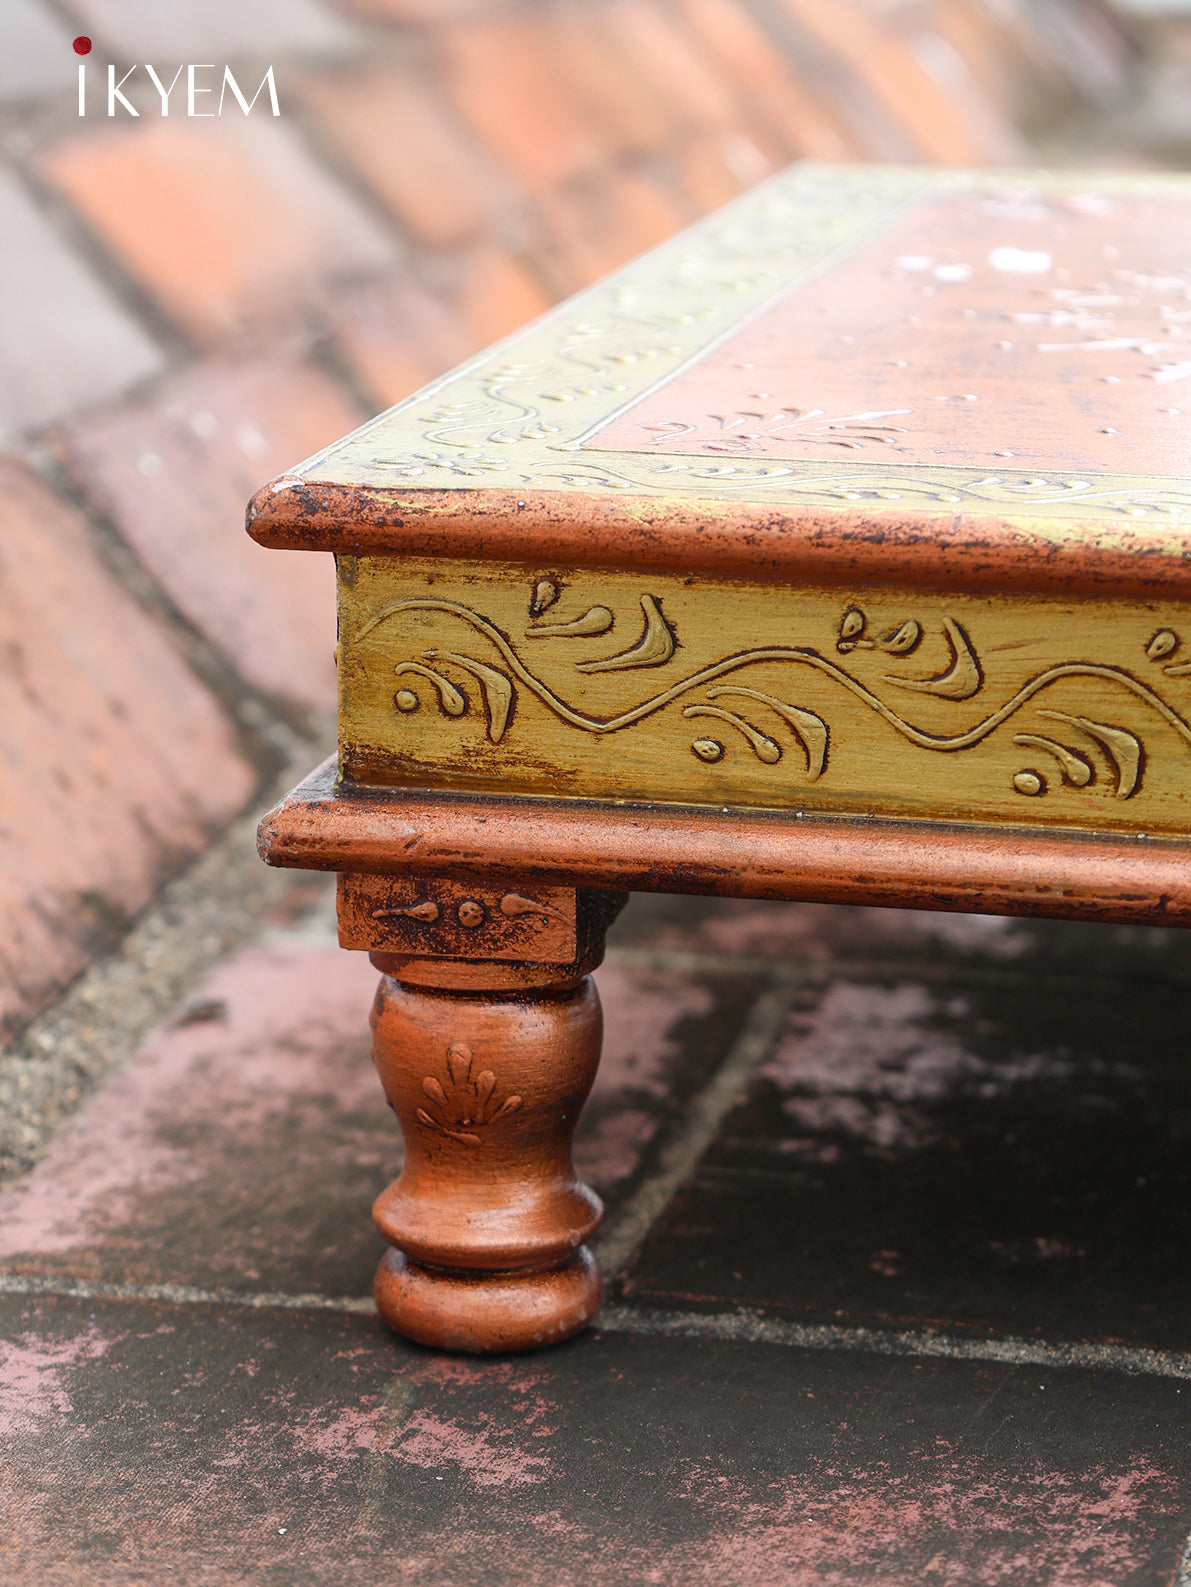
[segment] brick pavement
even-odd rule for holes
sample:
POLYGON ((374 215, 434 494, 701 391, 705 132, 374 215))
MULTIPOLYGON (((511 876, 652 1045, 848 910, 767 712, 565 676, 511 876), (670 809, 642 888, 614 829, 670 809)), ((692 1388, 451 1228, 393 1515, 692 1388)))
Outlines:
POLYGON ((330 571, 303 557, 263 557, 240 532, 242 503, 259 482, 795 157, 969 161, 1186 158, 1187 30, 1074 0, 1028 8, 976 0, 463 0, 9 0, 0 13, 0 293, 18 312, 0 316, 1 733, 10 776, 0 802, 0 891, 9 927, 0 963, 0 1327, 0 1584, 320 1581, 501 1582, 1165 1584, 1191 1582, 1191 1500, 1185 1454, 1188 1105, 1179 1078, 1190 945, 1172 934, 638 898, 602 971, 609 1044, 577 1153, 611 1210, 599 1244, 614 1284, 597 1329, 553 1354, 514 1362, 447 1362, 390 1339, 371 1314, 371 1200, 400 1152, 366 1057, 367 966, 332 947, 323 883, 263 872, 249 851, 253 808, 324 753, 332 695, 330 571), (284 116, 164 121, 147 79, 128 91, 141 116, 101 114, 107 62, 228 60, 250 85, 274 62, 284 116), (91 113, 75 114, 75 31, 93 34, 91 113))
POLYGON ((970 1584, 1166 1587, 1176 1579, 1191 1523, 1185 1396, 1191 1393, 1186 1247, 1191 1106, 1182 1078, 1191 939, 1170 933, 785 906, 637 899, 617 926, 599 979, 610 1014, 606 1058, 578 1140, 578 1159, 610 1207, 599 1250, 613 1284, 593 1330, 545 1354, 481 1362, 446 1358, 394 1341, 371 1314, 370 1275, 381 1246, 366 1214, 400 1155, 368 1058, 364 1018, 374 973, 333 946, 330 894, 219 965, 60 1130, 41 1163, 0 1198, 0 1521, 0 1579, 8 1582, 366 1582, 382 1569, 408 1583, 970 1584))

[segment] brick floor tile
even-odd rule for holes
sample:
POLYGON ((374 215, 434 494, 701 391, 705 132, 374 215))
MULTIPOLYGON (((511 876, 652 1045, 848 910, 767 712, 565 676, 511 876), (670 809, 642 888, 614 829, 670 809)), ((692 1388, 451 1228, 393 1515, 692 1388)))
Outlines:
POLYGON ((837 974, 816 1008, 797 1012, 688 1185, 656 1226, 625 1284, 636 1303, 732 1309, 744 1305, 817 1322, 1116 1344, 1191 1352, 1191 1279, 1184 1256, 1191 1241, 1191 1110, 1184 1057, 1191 1031, 1187 983, 1112 977, 1056 981, 1029 959, 1018 968, 926 980, 911 974, 837 974))
POLYGON ((52 90, 70 90, 76 82, 78 60, 71 48, 72 34, 52 11, 39 0, 6 0, 0 12, 0 98, 18 99, 52 90))
POLYGON ((784 141, 785 152, 790 158, 802 156, 831 160, 849 159, 857 153, 842 127, 793 70, 739 0, 682 0, 680 11, 686 25, 705 50, 733 77, 738 93, 750 102, 784 141))
POLYGON ((458 113, 472 128, 481 141, 526 186, 536 191, 598 169, 602 158, 601 130, 586 118, 556 64, 546 23, 529 10, 523 13, 478 20, 450 28, 443 38, 443 68, 445 87, 458 113))
POLYGON ((496 246, 479 249, 462 262, 458 282, 452 295, 452 302, 461 322, 479 346, 483 347, 518 328, 550 307, 553 300, 537 279, 512 255, 496 246))
POLYGON ((1191 981, 1191 930, 1028 919, 912 910, 637 894, 615 925, 616 941, 628 946, 841 966, 878 964, 920 974, 923 969, 998 967, 1023 971, 1029 968, 1040 977, 1105 976, 1184 984, 1191 981))
POLYGON ((690 217, 646 178, 620 171, 581 188, 541 196, 536 210, 544 229, 544 241, 535 251, 544 272, 560 297, 596 281, 677 233, 690 217))
POLYGON ((633 59, 620 48, 612 31, 605 25, 600 8, 584 0, 564 0, 551 11, 551 45, 559 68, 590 118, 614 147, 630 154, 655 154, 670 149, 678 125, 669 106, 652 90, 648 76, 640 74, 633 59))
MULTIPOLYGON (((1021 48, 1016 31, 1006 18, 996 21, 990 11, 973 0, 936 0, 929 10, 931 30, 950 44, 976 78, 983 93, 1015 120, 1028 109, 1041 109, 1033 100, 1037 87, 1035 64, 1021 48)), ((1052 70, 1050 86, 1060 94, 1062 86, 1060 75, 1052 70)))
POLYGON ((6 1473, 0 1492, 0 1568, 8 1587, 139 1587, 148 1582, 366 1587, 382 1578, 409 1587, 741 1587, 849 1587, 1168 1586, 1176 1575, 1191 1494, 1186 1457, 1186 1397, 1172 1381, 953 1361, 926 1361, 595 1332, 538 1356, 486 1361, 441 1358, 385 1338, 372 1319, 313 1312, 8 1296, 0 1298, 0 1438, 6 1473))
POLYGON ((877 111, 884 111, 910 141, 916 157, 947 165, 1009 161, 1022 155, 1022 143, 990 104, 982 103, 976 84, 969 82, 962 98, 938 81, 922 57, 931 53, 917 49, 887 24, 883 25, 855 0, 837 0, 828 8, 812 0, 781 0, 786 10, 805 35, 843 66, 877 111))
POLYGON ((603 20, 618 48, 647 79, 654 93, 682 124, 696 128, 715 127, 737 128, 748 111, 737 102, 734 84, 721 62, 708 55, 682 26, 674 8, 650 0, 606 0, 603 20))
POLYGON ((465 134, 426 82, 407 68, 386 64, 312 79, 303 92, 342 157, 358 171, 418 240, 436 246, 450 246, 474 237, 514 200, 515 189, 465 134))
POLYGON ((122 590, 97 559, 83 524, 25 472, 0 464, 0 647, 0 731, 6 768, 0 801, 0 915, 6 923, 0 950, 0 1034, 34 1014, 147 901, 161 881, 247 801, 255 781, 214 701, 179 659, 168 639, 122 590))
MULTIPOLYGON (((1064 923, 1023 921, 1000 917, 882 908, 636 894, 616 924, 617 942, 672 951, 723 954, 825 965, 853 960, 909 963, 1014 965, 1030 962, 1051 966, 1056 941, 1064 935, 1064 923)), ((1078 938, 1068 953, 1054 959, 1054 965, 1087 963, 1104 928, 1084 925, 1072 927, 1078 938)), ((1191 933, 1165 931, 1142 934, 1186 945, 1183 957, 1191 974, 1191 933)), ((1110 956, 1116 946, 1103 943, 1110 956)))
MULTIPOLYGON (((370 1221, 371 1202, 400 1166, 400 1139, 369 1058, 368 1014, 378 978, 365 956, 307 940, 298 931, 243 950, 205 980, 185 1009, 91 1097, 55 1139, 40 1166, 0 1194, 0 1272, 69 1276, 110 1282, 175 1283, 236 1290, 366 1296, 383 1246, 370 1221)), ((606 1016, 605 1050, 593 1096, 582 1120, 575 1156, 580 1169, 613 1206, 639 1178, 666 1132, 727 1051, 758 988, 754 977, 721 977, 612 961, 598 972, 606 1016)))
POLYGON ((373 273, 394 262, 396 244, 307 156, 292 129, 282 122, 240 118, 236 121, 160 120, 99 136, 73 137, 43 152, 38 166, 71 201, 142 286, 192 335, 207 343, 258 327, 274 327, 313 307, 331 279, 373 273))
POLYGON ((147 404, 136 404, 76 425, 63 441, 63 460, 90 497, 101 506, 177 606, 252 686, 306 711, 327 712, 333 707, 335 622, 332 560, 328 557, 266 553, 243 530, 244 503, 259 485, 355 427, 363 416, 341 388, 314 366, 279 361, 242 366, 201 367, 176 377, 147 404))
POLYGON ((769 167, 755 145, 733 133, 714 132, 691 139, 683 148, 679 157, 679 194, 700 214, 708 214, 737 196, 754 182, 769 174, 769 167))
POLYGON ((21 310, 0 315, 0 437, 38 426, 75 408, 108 398, 161 368, 162 360, 152 341, 65 245, 13 176, 0 170, 0 300, 21 310))
POLYGON ((465 328, 446 306, 407 277, 400 277, 366 290, 343 312, 337 331, 339 348, 362 382, 383 406, 396 403, 485 345, 465 328))
POLYGON ((191 1004, 208 1018, 167 1026, 93 1095, 53 1141, 49 1156, 29 1175, 5 1189, 0 1224, 0 1265, 10 1271, 61 1272, 116 1281, 167 1282, 250 1290, 367 1294, 383 1244, 370 1223, 370 1204, 396 1169, 398 1137, 369 1057, 368 1013, 378 980, 365 955, 309 946, 245 949, 205 981, 191 1004))
MULTIPOLYGON (((238 65, 237 57, 263 58, 264 63, 304 52, 337 52, 358 43, 357 35, 326 5, 317 0, 168 0, 72 0, 71 8, 81 25, 128 62, 139 61, 165 62, 230 61, 238 65)), ((249 96, 259 80, 246 71, 240 81, 249 96)))
POLYGON ((604 1046, 597 1080, 576 1136, 575 1161, 611 1208, 651 1164, 655 1150, 673 1127, 682 1125, 689 1102, 723 1060, 761 986, 757 977, 748 975, 719 976, 712 970, 692 970, 637 963, 631 957, 614 955, 595 973, 605 1018, 604 1046))

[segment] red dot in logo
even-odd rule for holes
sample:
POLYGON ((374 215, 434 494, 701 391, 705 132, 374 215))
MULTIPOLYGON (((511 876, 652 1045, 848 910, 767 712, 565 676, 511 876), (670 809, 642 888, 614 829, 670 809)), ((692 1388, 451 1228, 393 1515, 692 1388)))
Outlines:
POLYGON ((80 35, 73 40, 73 48, 75 53, 81 56, 84 56, 90 53, 92 48, 92 41, 89 37, 80 35))

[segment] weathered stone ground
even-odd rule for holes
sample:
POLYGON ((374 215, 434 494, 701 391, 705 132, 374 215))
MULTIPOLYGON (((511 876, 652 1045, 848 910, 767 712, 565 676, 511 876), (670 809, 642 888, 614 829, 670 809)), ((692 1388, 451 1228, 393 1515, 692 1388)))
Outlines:
POLYGON ((1191 1532, 1191 1267, 1190 937, 1174 933, 846 909, 637 898, 617 926, 599 981, 609 1017, 606 1058, 580 1135, 579 1163, 610 1206, 599 1248, 614 1281, 597 1326, 565 1348, 487 1362, 441 1356, 396 1341, 375 1318, 368 1289, 380 1246, 367 1209, 400 1160, 398 1142, 368 1059, 364 1018, 375 976, 362 957, 336 949, 327 891, 241 942, 63 1124, 35 1169, 10 1184, 0 1202, 0 1579, 6 1583, 365 1583, 601 1583, 1172 1586, 1191 1532))

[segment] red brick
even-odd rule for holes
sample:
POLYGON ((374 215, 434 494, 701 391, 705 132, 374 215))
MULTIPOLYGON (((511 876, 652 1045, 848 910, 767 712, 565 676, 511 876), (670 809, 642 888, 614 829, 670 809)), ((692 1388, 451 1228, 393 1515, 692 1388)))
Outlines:
POLYGON ((687 142, 679 158, 681 195, 699 215, 709 213, 757 182, 774 172, 776 168, 752 140, 740 132, 712 130, 687 142))
POLYGON ((946 0, 929 6, 931 30, 954 47, 983 90, 1010 115, 1024 108, 1030 87, 1031 65, 1022 50, 1017 31, 1006 20, 998 25, 977 0, 946 0))
POLYGON ((258 486, 356 426, 364 416, 330 379, 311 366, 278 362, 237 368, 209 367, 185 374, 158 393, 152 406, 135 405, 78 425, 64 443, 64 460, 89 496, 100 505, 176 605, 252 686, 306 711, 328 711, 334 700, 333 652, 335 628, 331 558, 266 552, 249 539, 243 529, 244 503, 258 486))
POLYGON ((21 307, 0 312, 0 436, 37 427, 79 406, 111 397, 160 368, 163 360, 149 337, 70 250, 14 177, 0 170, 0 303, 21 307))
POLYGON ((691 141, 683 151, 680 164, 682 193, 699 214, 708 214, 739 195, 748 184, 740 179, 725 160, 722 148, 723 137, 707 136, 691 141))
POLYGON ((11 1269, 72 1273, 90 1277, 153 1282, 167 1253, 173 1283, 365 1292, 376 1260, 376 1239, 367 1211, 399 1149, 399 1136, 368 1058, 367 1014, 377 978, 366 957, 325 946, 252 946, 217 968, 194 995, 216 1017, 166 1025, 92 1096, 54 1140, 48 1160, 4 1193, 0 1261, 11 1269), (286 1222, 296 1218, 308 1232, 301 1241, 285 1237, 286 1222))
POLYGON ((501 159, 516 178, 532 189, 541 189, 592 171, 601 164, 601 142, 597 128, 586 120, 557 69, 545 21, 529 12, 455 26, 445 34, 443 59, 446 88, 456 108, 488 149, 501 159))
POLYGON ((305 93, 338 150, 418 239, 435 246, 455 244, 477 234, 515 195, 512 187, 464 134, 437 97, 406 68, 384 65, 314 79, 305 93))
POLYGON ((464 263, 453 298, 461 322, 478 346, 483 347, 518 328, 550 307, 552 299, 545 289, 518 260, 502 249, 494 246, 479 251, 464 263))
POLYGON ((659 153, 669 148, 676 134, 675 118, 623 50, 619 48, 611 31, 604 24, 600 11, 587 0, 565 0, 551 12, 552 44, 558 66, 578 101, 609 142, 624 153, 659 153))
POLYGON ((346 311, 338 327, 338 346, 360 379, 383 407, 398 402, 485 345, 439 302, 406 277, 369 289, 346 311))
POLYGON ((620 172, 578 191, 570 190, 543 197, 539 208, 547 236, 538 252, 546 275, 561 296, 594 282, 680 231, 690 217, 645 178, 620 172))
POLYGON ((705 51, 712 56, 733 79, 741 97, 763 115, 767 123, 779 134, 790 157, 805 156, 830 160, 848 159, 856 152, 835 118, 819 103, 738 0, 681 0, 680 14, 705 51))
POLYGON ((742 119, 741 107, 736 103, 732 84, 675 19, 672 8, 647 0, 609 0, 603 11, 604 22, 619 52, 647 79, 653 92, 681 124, 691 127, 737 127, 742 119))
POLYGON ((274 327, 311 308, 332 278, 373 271, 392 262, 396 247, 377 225, 309 159, 290 129, 279 121, 160 120, 96 137, 73 137, 46 151, 38 161, 41 170, 64 192, 142 286, 193 336, 208 342, 256 327, 274 327))
POLYGON ((868 102, 891 119, 909 141, 914 156, 950 165, 1004 160, 1020 149, 1016 137, 990 106, 982 102, 974 83, 968 83, 966 91, 949 92, 924 66, 918 52, 886 22, 879 22, 857 0, 834 0, 830 7, 821 6, 817 0, 783 0, 786 10, 811 41, 841 65, 868 102))
POLYGON ((253 790, 254 774, 237 752, 231 732, 213 698, 182 662, 167 637, 117 583, 97 558, 84 523, 16 465, 2 464, 0 472, 0 703, 5 762, 0 801, 0 1031, 10 1030, 39 1010, 112 937, 114 925, 143 907, 161 881, 243 806, 253 790))

